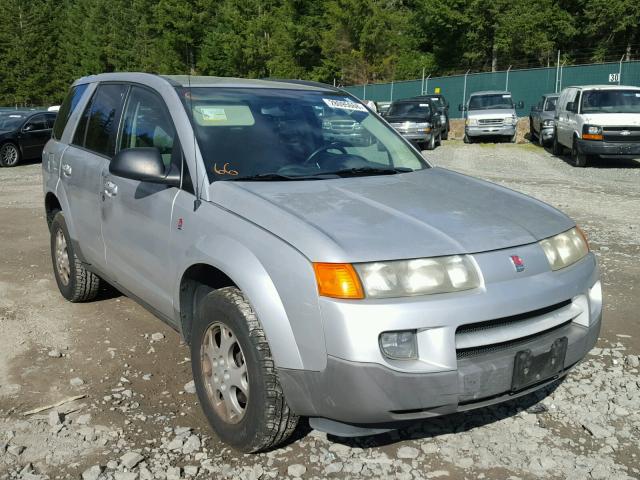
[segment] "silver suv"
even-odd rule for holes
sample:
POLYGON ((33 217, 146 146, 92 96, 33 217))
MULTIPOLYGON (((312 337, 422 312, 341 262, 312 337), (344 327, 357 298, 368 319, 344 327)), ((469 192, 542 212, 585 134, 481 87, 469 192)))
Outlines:
POLYGON ((82 78, 74 83, 60 111, 43 162, 44 192, 55 278, 63 296, 74 303, 94 299, 102 281, 109 282, 180 332, 191 348, 193 374, 201 406, 219 438, 244 452, 262 451, 287 440, 301 415, 310 418, 311 427, 345 437, 386 431, 407 422, 484 406, 530 393, 564 376, 596 342, 601 324, 602 297, 597 264, 582 233, 567 216, 541 202, 499 186, 429 165, 407 141, 357 99, 326 85, 298 82, 162 76, 118 73, 82 78), (373 141, 364 145, 342 144, 323 128, 328 110, 332 117, 357 122, 373 141))
POLYGON ((464 112, 465 120, 465 126, 464 143, 471 143, 479 138, 500 137, 508 139, 511 143, 515 143, 518 117, 515 110, 523 108, 523 102, 513 103, 511 92, 505 91, 480 91, 471 94, 466 105, 459 105, 459 110, 464 112))

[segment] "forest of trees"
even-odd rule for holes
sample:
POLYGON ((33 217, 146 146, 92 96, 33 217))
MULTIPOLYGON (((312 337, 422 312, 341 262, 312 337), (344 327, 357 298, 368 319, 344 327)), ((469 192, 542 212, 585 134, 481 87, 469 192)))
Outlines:
POLYGON ((582 63, 640 57, 640 0, 137 0, 0 0, 0 105, 45 105, 60 102, 71 81, 84 75, 112 71, 134 71, 252 77, 301 78, 345 85, 418 78, 424 67, 431 75, 454 73, 467 70, 480 71, 555 64, 557 51, 561 49, 563 62, 582 63))

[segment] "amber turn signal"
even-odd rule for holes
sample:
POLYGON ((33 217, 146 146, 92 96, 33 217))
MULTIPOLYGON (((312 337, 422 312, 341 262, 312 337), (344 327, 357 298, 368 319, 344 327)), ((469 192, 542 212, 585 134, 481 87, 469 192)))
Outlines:
POLYGON ((320 296, 345 299, 360 299, 364 298, 363 290, 358 276, 355 270, 351 264, 333 263, 313 263, 313 266, 320 296))
POLYGON ((581 137, 585 140, 603 140, 603 135, 601 134, 592 134, 584 133, 581 137))

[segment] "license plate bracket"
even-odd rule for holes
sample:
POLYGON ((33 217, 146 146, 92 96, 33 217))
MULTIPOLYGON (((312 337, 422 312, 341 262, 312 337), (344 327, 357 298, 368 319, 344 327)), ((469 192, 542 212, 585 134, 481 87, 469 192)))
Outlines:
POLYGON ((513 392, 521 390, 529 386, 542 382, 551 378, 563 371, 568 342, 567 337, 562 337, 557 339, 553 342, 549 351, 534 356, 529 349, 517 352, 515 356, 511 390, 513 392))

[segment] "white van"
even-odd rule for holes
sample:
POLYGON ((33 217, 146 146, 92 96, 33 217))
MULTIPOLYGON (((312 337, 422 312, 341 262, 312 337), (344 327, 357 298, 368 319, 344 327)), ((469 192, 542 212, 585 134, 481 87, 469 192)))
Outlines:
POLYGON ((614 85, 591 85, 587 86, 564 88, 557 103, 555 122, 556 127, 553 140, 553 154, 560 155, 565 149, 570 149, 573 165, 584 168, 593 157, 612 158, 640 158, 640 87, 614 85))

